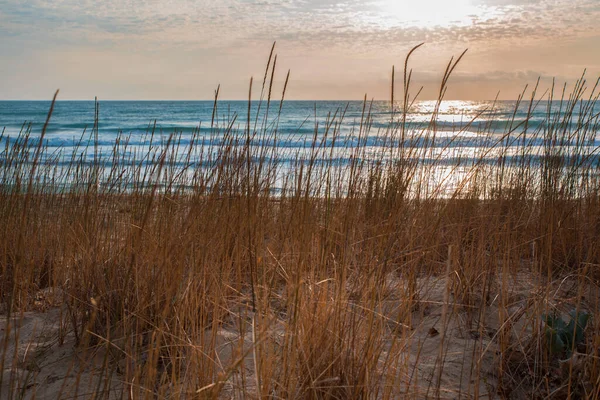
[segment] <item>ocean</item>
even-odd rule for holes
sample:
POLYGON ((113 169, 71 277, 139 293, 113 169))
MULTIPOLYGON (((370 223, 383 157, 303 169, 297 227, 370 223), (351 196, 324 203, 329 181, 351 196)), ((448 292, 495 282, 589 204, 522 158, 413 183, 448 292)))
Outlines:
MULTIPOLYGON (((119 155, 121 162, 137 162, 142 154, 163 145, 171 134, 175 135, 177 143, 177 162, 207 166, 230 137, 237 137, 231 143, 235 146, 245 146, 249 131, 251 147, 264 149, 262 155, 276 160, 286 174, 290 166, 309 160, 342 168, 358 158, 366 162, 393 162, 397 156, 393 149, 405 147, 420 149, 411 153, 423 165, 434 164, 442 170, 464 171, 474 164, 496 163, 500 156, 516 163, 526 148, 530 164, 552 151, 568 156, 575 147, 579 158, 582 147, 589 156, 596 154, 599 146, 599 122, 600 102, 594 101, 577 103, 540 101, 535 103, 508 101, 444 101, 438 107, 434 101, 414 102, 405 116, 401 111, 401 104, 395 104, 393 111, 389 101, 306 101, 264 102, 253 101, 249 110, 247 101, 219 101, 215 107, 214 101, 98 101, 98 122, 95 125, 95 101, 57 101, 43 141, 46 151, 43 156, 58 164, 68 163, 78 151, 81 159, 101 161, 107 170, 114 159, 116 142, 127 142, 127 150, 119 155), (190 145, 197 147, 191 159, 185 147, 190 145), (315 147, 323 149, 315 154, 315 147)), ((2 131, 0 161, 5 157, 11 145, 24 135, 30 136, 28 146, 34 146, 42 130, 50 105, 50 101, 0 101, 0 127, 2 131)))

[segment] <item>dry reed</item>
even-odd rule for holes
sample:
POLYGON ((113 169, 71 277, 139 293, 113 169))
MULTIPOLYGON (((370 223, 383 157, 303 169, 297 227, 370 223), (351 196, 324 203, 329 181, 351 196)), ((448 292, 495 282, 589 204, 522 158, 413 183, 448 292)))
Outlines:
MULTIPOLYGON (((110 160, 98 155, 98 108, 89 141, 83 136, 71 155, 55 154, 43 145, 43 138, 26 129, 0 152, 0 303, 4 309, 0 386, 3 399, 45 397, 35 388, 50 380, 46 372, 53 365, 30 366, 25 349, 40 343, 37 338, 20 338, 20 328, 46 292, 59 296, 50 351, 74 350, 53 398, 287 398, 320 399, 375 398, 600 398, 599 326, 600 204, 597 146, 598 116, 596 87, 588 90, 583 76, 571 93, 554 102, 554 88, 540 97, 532 92, 526 117, 509 120, 503 135, 495 136, 484 128, 476 139, 487 143, 473 157, 448 166, 445 158, 453 142, 439 148, 437 116, 450 76, 462 56, 448 64, 429 126, 415 133, 406 124, 415 98, 409 96, 411 73, 406 59, 400 108, 392 111, 389 127, 377 135, 386 144, 378 154, 366 156, 372 119, 367 98, 355 141, 344 146, 352 161, 339 167, 333 156, 346 110, 333 110, 324 126, 315 124, 311 145, 288 166, 277 159, 281 105, 271 98, 277 58, 272 47, 258 103, 267 112, 253 115, 249 97, 245 126, 219 118, 217 88, 209 143, 196 131, 187 145, 180 145, 182 136, 176 132, 163 139, 150 127, 148 153, 124 157, 132 151, 124 134, 115 141, 110 160), (574 308, 592 315, 585 337, 569 358, 551 353, 545 342, 542 314, 555 311, 564 314, 574 308), (528 122, 539 107, 547 107, 544 123, 532 130, 528 122)), ((393 69, 391 100, 395 99, 393 69)))

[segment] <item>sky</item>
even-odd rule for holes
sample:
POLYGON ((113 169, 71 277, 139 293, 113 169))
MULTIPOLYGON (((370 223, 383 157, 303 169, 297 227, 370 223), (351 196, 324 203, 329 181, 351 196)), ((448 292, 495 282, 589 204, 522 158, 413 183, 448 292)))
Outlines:
MULTIPOLYGON (((423 85, 420 99, 436 98, 441 77, 450 58, 468 50, 449 82, 447 99, 515 99, 527 83, 531 88, 539 76, 545 89, 554 77, 558 85, 571 84, 585 71, 591 87, 600 73, 600 0, 163 0, 0 0, 0 99, 9 100, 49 99, 57 88, 61 99, 148 100, 211 100, 219 83, 221 99, 247 99, 250 76, 255 79, 253 96, 257 96, 272 43, 276 40, 277 66, 273 92, 280 97, 287 71, 291 70, 286 99, 361 99, 365 96, 381 100, 389 99, 392 65, 400 78, 406 55, 413 46, 425 42, 411 58, 409 67, 413 69, 413 94, 423 85)), ((399 81, 395 93, 402 92, 399 81)))

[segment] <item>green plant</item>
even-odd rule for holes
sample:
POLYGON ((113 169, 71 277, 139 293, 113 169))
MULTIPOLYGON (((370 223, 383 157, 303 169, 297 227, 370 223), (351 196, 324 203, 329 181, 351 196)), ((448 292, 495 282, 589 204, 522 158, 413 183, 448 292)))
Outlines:
POLYGON ((589 319, 589 314, 584 311, 577 312, 577 310, 572 310, 569 314, 571 320, 567 323, 559 316, 555 314, 549 315, 542 315, 546 325, 545 333, 551 354, 561 354, 566 353, 568 357, 575 348, 584 341, 584 331, 589 319))

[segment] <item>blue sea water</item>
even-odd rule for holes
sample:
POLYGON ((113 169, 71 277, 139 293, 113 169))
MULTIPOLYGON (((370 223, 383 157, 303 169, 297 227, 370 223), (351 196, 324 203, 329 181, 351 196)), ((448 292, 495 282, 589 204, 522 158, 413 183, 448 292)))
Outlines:
MULTIPOLYGON (((113 142, 119 132, 133 135, 133 140, 150 129, 156 121, 156 131, 165 134, 173 132, 190 133, 198 129, 202 132, 210 132, 214 105, 213 101, 100 101, 99 106, 99 140, 108 143, 113 142)), ((281 108, 278 127, 282 139, 294 138, 303 139, 308 135, 311 139, 315 131, 315 122, 319 122, 322 129, 328 116, 337 112, 336 117, 345 114, 341 123, 342 136, 356 134, 362 118, 370 108, 371 124, 368 135, 374 137, 389 126, 393 113, 388 101, 373 102, 365 104, 359 101, 286 101, 281 108)), ((445 136, 471 138, 475 135, 486 133, 504 133, 511 122, 515 126, 528 116, 529 102, 524 102, 515 110, 515 101, 445 101, 440 108, 436 121, 436 128, 440 137, 445 136)), ((57 101, 47 132, 48 146, 67 146, 75 138, 79 138, 85 129, 89 130, 93 127, 95 111, 94 101, 57 101)), ((4 128, 4 136, 14 136, 30 123, 33 135, 40 132, 49 110, 50 101, 0 101, 0 129, 4 128)), ((216 116, 220 123, 237 117, 234 127, 245 129, 249 104, 245 101, 219 101, 216 116)), ((435 101, 422 101, 413 104, 408 115, 407 131, 420 131, 430 123, 435 101)), ((528 130, 533 131, 547 120, 547 102, 542 102, 535 107, 528 120, 528 130)), ((273 121, 278 113, 280 102, 271 102, 269 120, 273 121)), ((252 127, 260 105, 254 101, 251 111, 252 127)), ((259 126, 267 108, 264 102, 260 106, 259 126)), ((577 122, 580 107, 576 107, 572 122, 577 122)), ((557 114, 560 106, 556 101, 552 110, 557 114)), ((399 119, 400 113, 395 105, 395 120, 399 119)), ((300 147, 304 140, 295 141, 300 147)), ((600 105, 596 105, 595 112, 600 111, 600 105)))
MULTIPOLYGON (((184 147, 194 138, 196 144, 204 142, 204 151, 209 153, 222 144, 224 132, 229 131, 243 136, 248 126, 253 134, 252 145, 273 148, 276 157, 283 163, 309 157, 315 138, 333 151, 323 152, 317 162, 333 157, 339 165, 345 165, 356 155, 352 150, 358 143, 365 147, 360 157, 378 157, 384 148, 398 145, 401 130, 397 123, 403 119, 399 104, 395 104, 393 111, 389 101, 366 103, 359 101, 294 101, 263 103, 251 102, 248 125, 248 101, 219 101, 215 110, 213 101, 99 101, 99 124, 95 126, 95 101, 57 101, 43 142, 51 154, 63 154, 66 161, 75 149, 81 148, 81 139, 88 140, 97 135, 96 149, 105 160, 109 159, 117 138, 126 136, 130 150, 139 147, 138 155, 149 148, 149 133, 154 132, 154 144, 175 132, 179 145, 184 147)), ((406 117, 404 132, 407 145, 419 147, 425 144, 430 153, 418 155, 426 162, 428 157, 440 165, 489 158, 492 162, 498 155, 489 151, 490 146, 503 147, 510 157, 512 146, 515 154, 525 145, 531 149, 547 147, 548 131, 565 131, 571 141, 557 143, 567 147, 583 135, 592 154, 599 145, 599 120, 600 104, 576 105, 567 120, 565 116, 566 103, 541 101, 532 107, 528 101, 518 105, 513 101, 444 101, 433 118, 436 103, 430 100, 413 103, 406 117), (432 131, 432 120, 435 124, 435 140, 425 133, 432 131)), ((50 101, 0 101, 0 143, 4 148, 25 132, 30 132, 32 146, 40 133, 50 106, 50 101)))

